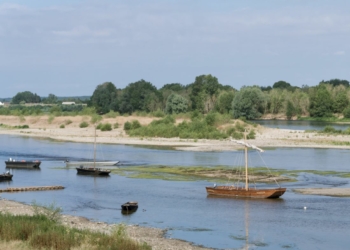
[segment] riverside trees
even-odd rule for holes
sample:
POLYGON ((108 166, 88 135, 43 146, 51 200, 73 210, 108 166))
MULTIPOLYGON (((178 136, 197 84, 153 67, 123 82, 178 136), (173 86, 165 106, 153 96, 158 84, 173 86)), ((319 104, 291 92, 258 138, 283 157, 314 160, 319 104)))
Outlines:
MULTIPOLYGON (((248 119, 255 119, 264 114, 275 114, 284 115, 289 119, 296 116, 329 117, 335 114, 349 116, 350 104, 350 88, 348 80, 333 79, 326 81, 322 81, 316 86, 310 87, 304 84, 301 88, 292 85, 285 81, 278 81, 268 87, 250 86, 245 86, 238 91, 229 85, 222 85, 216 77, 209 74, 195 77, 194 82, 187 85, 183 85, 179 83, 169 83, 158 89, 152 83, 142 79, 129 84, 123 89, 118 89, 112 82, 106 82, 97 86, 87 106, 92 107, 98 114, 105 114, 111 111, 123 114, 131 114, 135 112, 150 113, 159 117, 169 114, 174 114, 188 112, 196 112, 201 115, 216 112, 223 114, 230 114, 233 118, 244 117, 248 119)), ((40 102, 55 105, 61 103, 53 93, 42 99, 37 95, 25 90, 12 98, 12 104, 40 102)), ((61 112, 66 111, 61 108, 61 112)))

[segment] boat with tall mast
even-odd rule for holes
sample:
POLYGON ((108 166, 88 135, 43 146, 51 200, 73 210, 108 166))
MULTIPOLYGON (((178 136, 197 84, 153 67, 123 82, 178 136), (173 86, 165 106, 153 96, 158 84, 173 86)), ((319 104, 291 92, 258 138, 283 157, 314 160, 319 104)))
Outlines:
POLYGON ((94 143, 94 157, 93 166, 91 167, 86 167, 82 165, 76 168, 77 172, 77 174, 89 175, 100 176, 105 176, 110 174, 111 172, 111 170, 100 168, 96 168, 96 128, 95 126, 94 143))
POLYGON ((248 148, 254 149, 260 152, 264 152, 264 150, 246 142, 246 135, 244 135, 244 141, 235 140, 231 139, 231 141, 244 146, 245 164, 245 187, 230 185, 226 185, 218 186, 214 185, 214 187, 206 187, 207 195, 214 195, 232 197, 260 198, 278 198, 284 194, 287 189, 282 187, 266 189, 256 188, 249 188, 248 167, 248 148))

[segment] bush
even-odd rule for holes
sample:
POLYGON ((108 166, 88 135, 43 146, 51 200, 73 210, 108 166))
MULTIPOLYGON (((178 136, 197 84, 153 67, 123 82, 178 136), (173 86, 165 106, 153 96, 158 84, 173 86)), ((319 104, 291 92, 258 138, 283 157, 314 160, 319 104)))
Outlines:
POLYGON ((139 121, 137 120, 133 120, 131 124, 131 129, 136 129, 141 127, 141 125, 139 121))
POLYGON ((124 130, 127 131, 131 129, 131 127, 132 127, 130 122, 128 121, 124 123, 124 130))
POLYGON ((111 131, 112 129, 112 127, 110 123, 104 123, 106 124, 102 124, 101 129, 100 127, 101 131, 111 131))
POLYGON ((65 125, 68 125, 72 123, 72 121, 70 120, 65 120, 65 125))
POLYGON ((62 124, 61 123, 60 128, 65 128, 65 126, 66 125, 62 124))
POLYGON ((113 126, 114 129, 119 128, 119 123, 115 123, 113 126))
POLYGON ((84 121, 80 123, 79 127, 81 128, 85 128, 89 126, 90 125, 86 122, 84 121))

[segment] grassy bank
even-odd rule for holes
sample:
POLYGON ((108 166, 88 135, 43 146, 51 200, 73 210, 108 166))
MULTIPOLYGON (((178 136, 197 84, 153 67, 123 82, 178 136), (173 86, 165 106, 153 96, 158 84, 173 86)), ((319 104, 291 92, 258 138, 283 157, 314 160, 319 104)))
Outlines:
POLYGON ((12 246, 8 249, 55 249, 59 250, 76 249, 92 249, 105 250, 103 249, 145 250, 152 249, 146 244, 140 244, 128 238, 123 225, 116 226, 115 230, 111 235, 87 230, 81 230, 73 228, 69 228, 60 224, 57 220, 51 218, 43 214, 36 214, 32 216, 26 215, 13 215, 6 213, 0 213, 0 246, 12 246))

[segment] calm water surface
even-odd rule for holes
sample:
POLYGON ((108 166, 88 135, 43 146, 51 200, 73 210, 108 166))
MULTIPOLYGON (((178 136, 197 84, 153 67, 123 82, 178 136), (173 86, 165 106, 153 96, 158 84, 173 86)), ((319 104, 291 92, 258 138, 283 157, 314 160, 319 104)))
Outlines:
MULTIPOLYGON (((13 182, 0 182, 0 188, 23 186, 62 185, 67 187, 63 190, 38 192, 6 193, 0 194, 4 198, 31 204, 34 200, 41 204, 49 204, 53 202, 62 207, 65 213, 75 215, 84 216, 93 220, 111 223, 126 223, 168 229, 168 237, 181 239, 216 249, 234 249, 247 247, 253 249, 347 249, 349 244, 350 226, 349 210, 350 198, 299 195, 292 192, 292 188, 317 187, 350 187, 348 178, 327 177, 310 174, 300 174, 297 182, 284 184, 288 189, 282 199, 272 200, 259 200, 206 197, 205 186, 214 184, 206 181, 195 181, 191 182, 133 179, 112 174, 110 177, 79 176, 74 169, 56 169, 64 166, 63 159, 88 159, 92 157, 93 145, 89 144, 58 142, 20 137, 0 135, 0 167, 5 171, 4 159, 11 158, 42 159, 41 170, 13 170, 14 175, 13 182), (121 214, 120 205, 129 200, 139 201, 139 209, 134 214, 127 216, 121 214)), ((154 164, 196 166, 232 165, 232 160, 237 152, 185 152, 116 145, 100 145, 98 157, 105 160, 120 160, 124 167, 140 164, 154 164)), ((270 168, 304 170, 308 169, 323 170, 350 171, 348 164, 350 155, 348 150, 321 149, 294 149, 284 148, 268 150, 264 152, 264 160, 270 168)), ((250 160, 253 164, 258 165, 259 154, 253 154, 250 160)))

